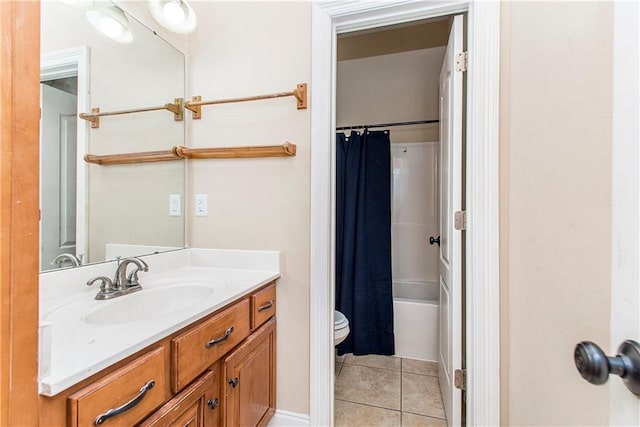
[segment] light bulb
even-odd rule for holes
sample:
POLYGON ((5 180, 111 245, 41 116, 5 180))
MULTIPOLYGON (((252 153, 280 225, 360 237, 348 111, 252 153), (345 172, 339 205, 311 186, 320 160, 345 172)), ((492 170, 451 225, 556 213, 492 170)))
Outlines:
POLYGON ((111 17, 107 16, 103 16, 100 20, 100 30, 107 36, 113 39, 120 37, 123 34, 124 30, 123 26, 116 20, 111 17))
POLYGON ((197 27, 197 20, 195 12, 187 0, 148 0, 150 12, 155 20, 164 27, 171 31, 184 34, 192 32, 197 27))
POLYGON ((165 3, 163 7, 163 13, 165 18, 170 24, 175 25, 179 25, 183 23, 185 19, 185 13, 179 1, 172 0, 165 3))
POLYGON ((95 8, 87 11, 86 15, 90 23, 102 34, 111 39, 121 43, 131 43, 133 40, 133 35, 130 30, 127 18, 123 11, 115 6, 95 8))

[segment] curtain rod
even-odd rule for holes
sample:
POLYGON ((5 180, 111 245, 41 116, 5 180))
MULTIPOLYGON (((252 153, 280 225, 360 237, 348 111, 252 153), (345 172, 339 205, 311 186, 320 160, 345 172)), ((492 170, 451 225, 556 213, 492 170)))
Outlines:
POLYGON ((422 120, 418 121, 413 121, 399 122, 380 124, 357 125, 338 127, 336 127, 336 131, 343 130, 347 130, 369 128, 389 127, 398 126, 402 126, 424 124, 428 124, 439 123, 439 120, 422 120))

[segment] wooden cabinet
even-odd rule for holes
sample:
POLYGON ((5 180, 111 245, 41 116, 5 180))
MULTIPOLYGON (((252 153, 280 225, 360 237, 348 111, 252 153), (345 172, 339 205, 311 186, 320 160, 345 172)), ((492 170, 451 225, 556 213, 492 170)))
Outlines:
POLYGON ((137 423, 163 403, 165 398, 164 391, 165 386, 164 367, 164 348, 161 347, 151 351, 112 373, 80 390, 69 397, 70 426, 87 426, 104 424, 110 426, 119 426, 128 427, 137 423))
POLYGON ((275 284, 271 284, 256 292, 251 297, 251 331, 255 330, 267 320, 274 316, 276 312, 276 293, 275 284))
POLYGON ((40 396, 40 426, 64 426, 79 427, 99 425, 111 426, 178 427, 238 427, 265 426, 275 412, 276 372, 276 350, 275 283, 272 282, 248 295, 244 296, 206 317, 186 327, 72 387, 67 392, 51 397, 40 396))
POLYGON ((219 389, 219 371, 218 364, 214 370, 208 371, 167 403, 154 414, 139 425, 139 427, 217 427, 219 423, 220 402, 219 389))
POLYGON ((171 341, 172 366, 172 391, 177 392, 199 375, 205 369, 224 355, 250 335, 249 325, 250 321, 249 301, 244 299, 195 327, 191 328, 171 341))
POLYGON ((226 390, 224 398, 224 427, 245 426, 265 426, 275 411, 276 337, 276 318, 271 318, 242 344, 225 358, 223 365, 223 386, 226 390))

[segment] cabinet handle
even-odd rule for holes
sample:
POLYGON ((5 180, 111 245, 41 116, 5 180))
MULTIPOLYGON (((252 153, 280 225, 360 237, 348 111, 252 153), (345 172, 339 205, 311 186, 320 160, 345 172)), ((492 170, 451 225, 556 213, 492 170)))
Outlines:
POLYGON ((226 330, 224 335, 221 337, 213 339, 210 341, 206 343, 206 348, 208 349, 219 343, 226 341, 234 330, 234 329, 233 325, 226 330))
POLYGON ((219 399, 217 398, 213 399, 209 399, 207 403, 207 404, 211 410, 215 410, 218 407, 219 403, 219 399))
POLYGON ((236 388, 239 382, 239 380, 237 377, 228 381, 229 384, 234 388, 236 388))
POLYGON ((272 307, 274 303, 274 301, 272 298, 270 301, 263 305, 258 308, 257 311, 260 312, 264 310, 268 309, 272 307))
POLYGON ((105 421, 110 418, 118 415, 134 407, 139 403, 140 403, 145 396, 148 390, 152 389, 155 385, 155 381, 151 380, 144 385, 140 390, 138 394, 131 400, 119 407, 110 409, 106 412, 100 415, 98 415, 94 421, 94 425, 100 425, 105 421))

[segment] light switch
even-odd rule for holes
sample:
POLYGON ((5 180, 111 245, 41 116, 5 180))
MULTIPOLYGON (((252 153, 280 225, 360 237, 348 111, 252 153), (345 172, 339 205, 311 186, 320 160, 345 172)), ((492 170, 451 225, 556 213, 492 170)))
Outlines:
POLYGON ((195 216, 207 216, 208 212, 207 201, 207 194, 196 194, 195 197, 195 216))
POLYGON ((169 215, 172 216, 181 216, 181 195, 179 194, 170 194, 169 197, 169 215))

